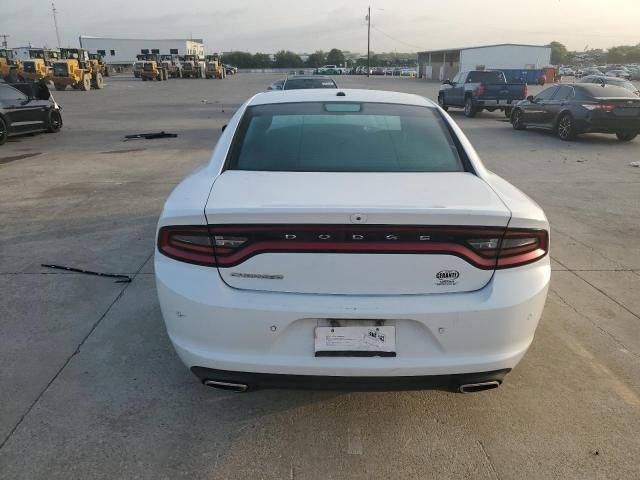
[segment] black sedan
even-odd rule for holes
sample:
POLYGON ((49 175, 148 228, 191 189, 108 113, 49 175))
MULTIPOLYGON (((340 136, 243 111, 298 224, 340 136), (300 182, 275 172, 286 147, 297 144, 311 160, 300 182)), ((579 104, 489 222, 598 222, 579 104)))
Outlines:
POLYGON ((579 83, 571 85, 556 85, 546 89, 534 97, 530 96, 517 104, 512 111, 511 120, 514 129, 523 130, 528 127, 537 127, 551 129, 563 140, 570 140, 581 133, 615 133, 620 141, 631 141, 640 133, 640 98, 627 89, 615 85, 579 83))
POLYGON ((57 132, 62 128, 61 110, 50 94, 48 88, 42 83, 27 83, 12 85, 0 83, 0 146, 6 142, 9 136, 42 131, 57 132))

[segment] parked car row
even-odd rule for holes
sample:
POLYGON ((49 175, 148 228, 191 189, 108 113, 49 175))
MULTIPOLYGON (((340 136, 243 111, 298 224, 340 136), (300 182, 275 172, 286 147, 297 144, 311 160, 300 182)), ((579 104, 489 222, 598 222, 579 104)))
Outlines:
POLYGON ((529 96, 526 84, 508 84, 502 71, 470 71, 458 73, 453 80, 444 80, 438 95, 438 104, 446 111, 450 107, 463 108, 465 116, 473 117, 482 110, 492 111, 502 110, 509 119, 514 129, 521 130, 531 127, 549 129, 556 133, 561 140, 570 140, 581 133, 598 133, 615 134, 619 140, 624 142, 634 140, 640 131, 640 92, 631 82, 617 77, 602 75, 591 75, 581 78, 577 84, 559 84, 549 87, 535 96, 529 96))
MULTIPOLYGON (((631 64, 627 65, 605 65, 597 67, 595 66, 577 69, 574 74, 578 78, 589 75, 603 75, 630 80, 640 80, 640 66, 631 64)), ((561 75, 570 76, 570 73, 565 73, 569 67, 561 67, 559 71, 561 75)))
MULTIPOLYGON (((345 68, 334 65, 326 65, 324 66, 313 70, 312 74, 335 75, 340 75, 344 74, 355 75, 367 75, 367 66, 358 66, 350 68, 345 68)), ((369 75, 384 76, 415 76, 417 72, 416 68, 402 67, 373 67, 369 69, 369 75)))

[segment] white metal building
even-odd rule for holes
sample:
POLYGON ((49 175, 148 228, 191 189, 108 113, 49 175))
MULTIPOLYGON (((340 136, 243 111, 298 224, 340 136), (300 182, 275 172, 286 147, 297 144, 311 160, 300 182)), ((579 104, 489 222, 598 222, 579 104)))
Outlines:
POLYGON ((451 78, 460 71, 491 69, 512 69, 535 70, 550 66, 551 56, 551 48, 546 46, 514 44, 499 44, 486 46, 418 52, 419 77, 428 79, 441 80, 451 78))
POLYGON ((88 36, 82 35, 80 38, 80 46, 92 53, 98 53, 102 55, 106 63, 114 65, 129 65, 136 61, 136 56, 140 54, 151 53, 164 54, 174 54, 181 55, 192 54, 200 57, 204 57, 204 45, 202 39, 136 39, 112 38, 88 36))

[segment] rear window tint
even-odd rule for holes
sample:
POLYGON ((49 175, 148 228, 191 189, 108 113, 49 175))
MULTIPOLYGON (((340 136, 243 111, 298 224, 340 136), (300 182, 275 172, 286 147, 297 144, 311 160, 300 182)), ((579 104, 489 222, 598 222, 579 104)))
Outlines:
POLYGON ((620 86, 609 84, 601 85, 603 84, 580 84, 578 88, 576 84, 576 89, 580 88, 585 93, 589 96, 599 98, 614 98, 618 97, 627 98, 625 97, 633 98, 637 98, 637 95, 631 91, 620 86))
POLYGON ((228 161, 228 168, 234 170, 271 171, 360 172, 440 172, 463 171, 464 167, 457 147, 443 120, 434 108, 391 104, 338 102, 327 103, 309 102, 305 103, 273 104, 257 106, 248 108, 238 129, 228 161))
POLYGON ((332 79, 328 78, 294 78, 292 79, 288 79, 284 85, 284 90, 305 89, 332 88, 337 88, 336 83, 332 79))
POLYGON ((477 71, 473 72, 469 72, 466 81, 472 83, 478 82, 491 83, 506 83, 505 77, 503 72, 499 71, 477 71))

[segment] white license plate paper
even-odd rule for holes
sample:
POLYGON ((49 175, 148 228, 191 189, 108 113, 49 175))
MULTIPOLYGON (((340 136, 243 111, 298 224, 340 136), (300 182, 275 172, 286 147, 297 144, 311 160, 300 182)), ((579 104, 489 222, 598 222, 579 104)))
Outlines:
POLYGON ((395 356, 396 347, 395 326, 349 326, 345 327, 315 327, 315 348, 316 356, 395 356))

